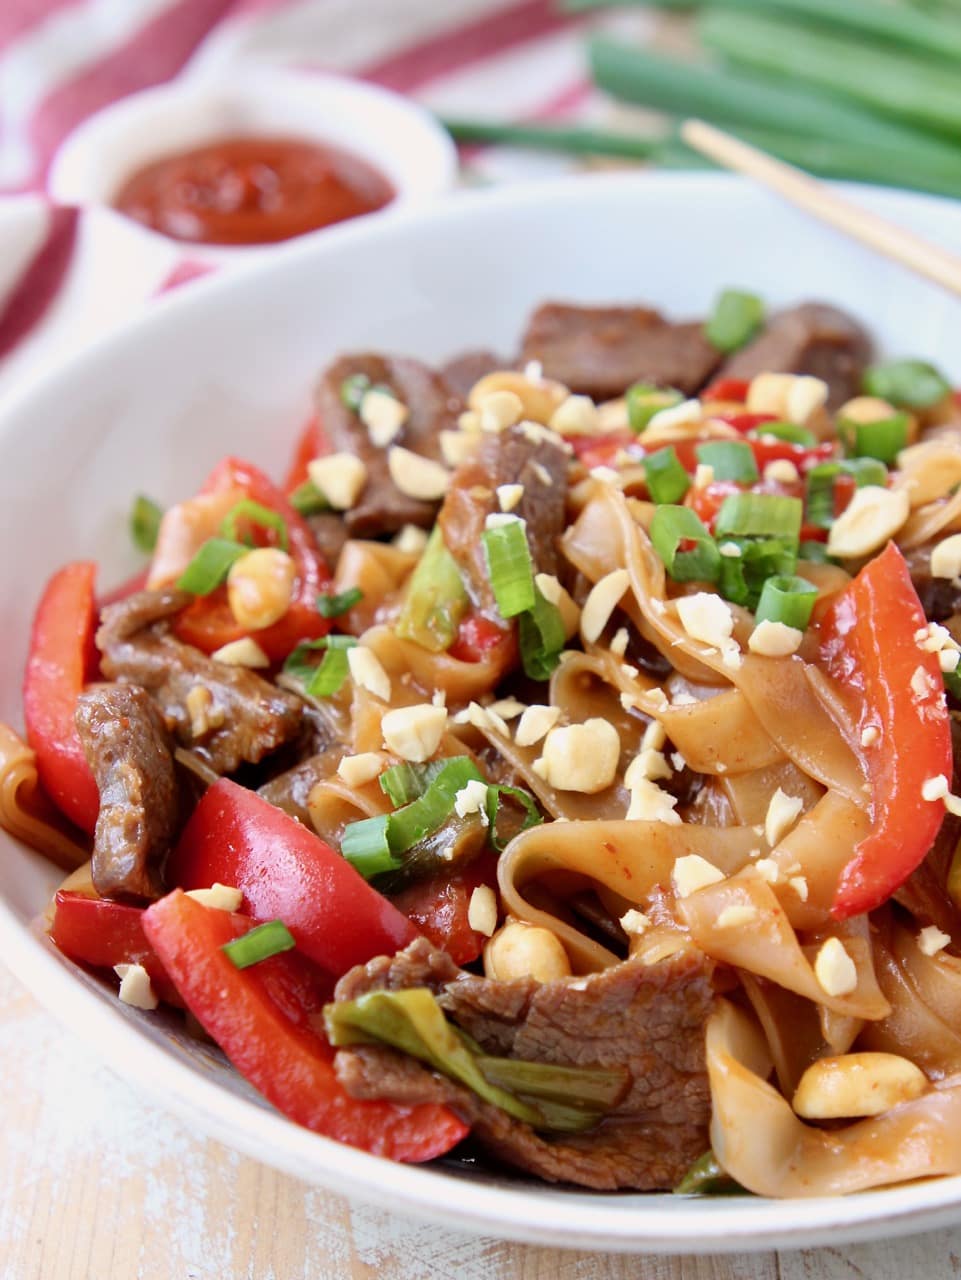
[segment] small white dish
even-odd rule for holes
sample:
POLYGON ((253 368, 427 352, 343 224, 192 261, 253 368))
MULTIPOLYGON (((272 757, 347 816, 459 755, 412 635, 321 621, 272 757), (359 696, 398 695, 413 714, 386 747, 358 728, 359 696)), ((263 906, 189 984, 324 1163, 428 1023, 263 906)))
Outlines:
MULTIPOLYGON (((720 288, 737 285, 762 293, 772 307, 819 297, 851 309, 868 324, 882 349, 931 359, 961 381, 961 303, 737 179, 717 174, 614 174, 468 194, 433 208, 356 222, 298 242, 247 271, 224 272, 161 300, 121 332, 110 334, 9 401, 0 415, 0 545, 8 549, 0 573, 5 662, 0 668, 0 720, 22 724, 20 685, 32 611, 45 579, 66 560, 97 558, 103 588, 123 580, 141 565, 130 547, 125 527, 132 494, 146 492, 165 504, 193 491, 210 467, 227 452, 249 457, 276 475, 283 471, 321 367, 339 351, 384 349, 436 362, 472 346, 511 352, 530 308, 549 297, 603 303, 644 300, 677 317, 703 315, 720 288)), ((751 1197, 692 1200, 668 1195, 600 1194, 543 1184, 491 1170, 396 1165, 297 1128, 265 1105, 209 1047, 176 1033, 174 1021, 122 1007, 113 991, 79 972, 31 928, 61 876, 42 858, 0 832, 0 957, 76 1033, 86 1038, 113 1068, 180 1112, 197 1128, 297 1177, 453 1228, 545 1244, 607 1251, 697 1253, 807 1247, 903 1234, 956 1223, 961 1205, 961 1176, 851 1196, 782 1202, 751 1197)), ((865 206, 957 251, 961 250, 961 203, 860 187, 847 189, 865 206)))
MULTIPOLYGON (((382 214, 431 200, 451 188, 457 177, 457 151, 447 132, 425 110, 400 95, 347 77, 252 67, 233 80, 192 76, 126 97, 89 117, 64 140, 54 157, 48 179, 48 193, 58 203, 109 208, 123 182, 143 166, 162 157, 222 139, 259 135, 281 136, 328 143, 360 156, 387 178, 397 194, 382 214)), ((143 226, 144 233, 199 260, 219 263, 261 256, 276 245, 213 245, 178 241, 143 226)))

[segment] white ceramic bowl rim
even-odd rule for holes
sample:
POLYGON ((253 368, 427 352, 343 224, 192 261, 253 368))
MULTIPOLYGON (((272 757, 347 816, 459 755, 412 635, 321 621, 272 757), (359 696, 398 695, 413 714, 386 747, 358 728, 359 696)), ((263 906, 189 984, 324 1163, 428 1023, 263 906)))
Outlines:
MULTIPOLYGON (((229 1093, 171 1054, 160 1052, 144 1025, 99 989, 93 990, 49 946, 32 934, 9 903, 0 899, 0 955, 36 994, 129 1078, 142 1083, 188 1119, 230 1145, 289 1172, 374 1202, 383 1208, 413 1212, 446 1225, 548 1244, 628 1251, 699 1252, 754 1249, 868 1239, 931 1228, 956 1221, 961 1198, 961 1177, 952 1177, 848 1197, 779 1202, 753 1198, 697 1200, 574 1192, 518 1181, 508 1186, 491 1186, 481 1177, 458 1177, 456 1203, 449 1170, 397 1165, 340 1145, 296 1127, 271 1110, 229 1093)), ((393 220, 337 227, 321 240, 289 243, 275 256, 241 271, 202 281, 162 299, 120 335, 105 337, 50 375, 46 382, 9 399, 0 427, 0 451, 18 421, 29 423, 34 402, 54 398, 69 404, 71 383, 90 373, 106 374, 144 344, 160 344, 190 311, 216 316, 228 298, 233 306, 256 300, 259 283, 275 271, 295 280, 299 264, 316 259, 329 262, 360 247, 399 242, 416 230, 438 239, 485 216, 520 210, 532 212, 567 200, 578 217, 612 203, 649 192, 687 204, 700 202, 706 209, 744 190, 738 180, 720 175, 669 174, 642 176, 606 175, 456 196, 433 210, 400 213, 393 220)), ((855 187, 846 190, 888 215, 936 214, 961 237, 961 209, 947 202, 855 187)))

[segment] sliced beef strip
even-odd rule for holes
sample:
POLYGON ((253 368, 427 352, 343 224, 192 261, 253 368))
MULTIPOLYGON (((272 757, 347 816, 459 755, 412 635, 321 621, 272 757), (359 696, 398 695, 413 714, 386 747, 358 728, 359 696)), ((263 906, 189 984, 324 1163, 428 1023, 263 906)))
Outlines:
POLYGON ((955 579, 936 578, 931 574, 930 561, 934 543, 930 542, 904 551, 905 557, 913 583, 925 614, 929 621, 941 623, 961 612, 961 589, 955 579))
POLYGON ((410 415, 393 442, 435 461, 441 461, 439 431, 454 428, 463 405, 441 376, 416 360, 389 358, 370 353, 340 357, 324 374, 317 391, 316 401, 318 416, 333 452, 349 452, 363 461, 367 469, 367 482, 357 504, 344 515, 344 524, 350 537, 366 538, 398 532, 406 523, 428 528, 434 523, 438 504, 406 496, 392 483, 387 462, 387 450, 372 444, 367 429, 355 412, 344 405, 340 393, 345 379, 364 374, 372 383, 388 387, 408 408, 410 415))
POLYGON ((718 351, 707 341, 700 322, 672 324, 654 310, 641 307, 585 307, 546 302, 530 318, 522 343, 523 359, 540 361, 545 376, 561 381, 573 391, 601 400, 618 397, 634 382, 644 380, 693 394, 709 379, 721 360, 718 351))
POLYGON ((307 518, 307 522, 310 528, 317 546, 331 572, 335 571, 344 545, 348 538, 347 528, 343 517, 333 512, 324 512, 307 518))
POLYGON ((762 372, 787 372, 810 375, 823 379, 829 386, 828 408, 835 409, 860 392, 862 375, 872 356, 873 344, 867 332, 854 318, 834 306, 817 302, 809 302, 772 315, 762 331, 754 340, 727 360, 719 372, 720 377, 749 379, 762 372))
POLYGON ((511 358, 502 358, 492 351, 484 349, 468 351, 452 359, 441 367, 440 373, 453 393, 465 403, 474 384, 489 373, 515 367, 515 361, 511 358))
POLYGON ((140 592, 104 610, 97 638, 103 673, 109 678, 143 687, 160 707, 177 740, 200 756, 219 774, 232 774, 242 762, 256 763, 297 734, 301 727, 303 704, 297 696, 270 683, 248 669, 222 664, 177 639, 170 630, 173 618, 193 597, 172 589, 140 592), (211 696, 209 729, 195 738, 187 700, 192 688, 205 687, 211 696))
POLYGON ((474 1135, 497 1158, 551 1181, 565 1181, 599 1189, 665 1189, 674 1186, 690 1163, 706 1150, 710 1103, 703 1042, 705 1023, 713 1003, 712 966, 699 952, 680 955, 650 967, 631 960, 591 977, 540 984, 530 980, 502 983, 459 972, 448 957, 420 939, 394 958, 381 957, 349 972, 336 986, 335 1000, 354 999, 370 990, 426 986, 433 990, 450 1018, 491 1053, 562 1065, 628 1067, 631 1087, 615 1112, 589 1133, 547 1139, 454 1083, 395 1051, 377 1046, 337 1050, 336 1069, 341 1082, 353 1096, 389 1098, 399 1102, 430 1099, 446 1102, 470 1121, 474 1135))
POLYGON ((91 876, 98 894, 108 898, 157 899, 162 893, 161 868, 177 832, 179 803, 170 740, 160 712, 143 689, 131 684, 98 684, 89 687, 79 696, 75 719, 84 752, 100 791, 100 809, 95 831, 91 876))
POLYGON ((487 515, 500 511, 496 491, 503 484, 522 484, 524 492, 513 513, 526 521, 526 530, 535 572, 557 574, 559 566, 558 541, 565 527, 568 465, 566 456, 558 444, 526 434, 523 425, 486 437, 477 457, 458 468, 438 518, 447 546, 456 561, 467 571, 470 591, 476 604, 493 617, 496 613, 482 540, 487 515))

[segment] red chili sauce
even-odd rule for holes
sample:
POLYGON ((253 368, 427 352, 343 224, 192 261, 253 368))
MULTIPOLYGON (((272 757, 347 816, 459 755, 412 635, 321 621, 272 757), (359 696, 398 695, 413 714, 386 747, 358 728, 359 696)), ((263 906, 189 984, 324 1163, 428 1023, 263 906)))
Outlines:
POLYGON ((358 156, 331 146, 285 137, 252 136, 222 140, 155 161, 131 175, 114 198, 114 207, 142 224, 180 241, 227 245, 260 244, 281 241, 384 207, 394 198, 395 191, 385 177, 358 156))

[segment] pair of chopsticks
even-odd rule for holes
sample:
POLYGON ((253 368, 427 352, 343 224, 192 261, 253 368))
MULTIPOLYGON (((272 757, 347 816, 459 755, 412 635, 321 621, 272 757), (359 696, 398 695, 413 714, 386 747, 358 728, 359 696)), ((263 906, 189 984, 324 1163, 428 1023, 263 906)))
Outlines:
POLYGON ((792 204, 956 295, 961 296, 961 257, 930 243, 922 237, 846 200, 806 173, 702 121, 691 119, 682 124, 681 136, 687 145, 723 166, 754 179, 792 204))

